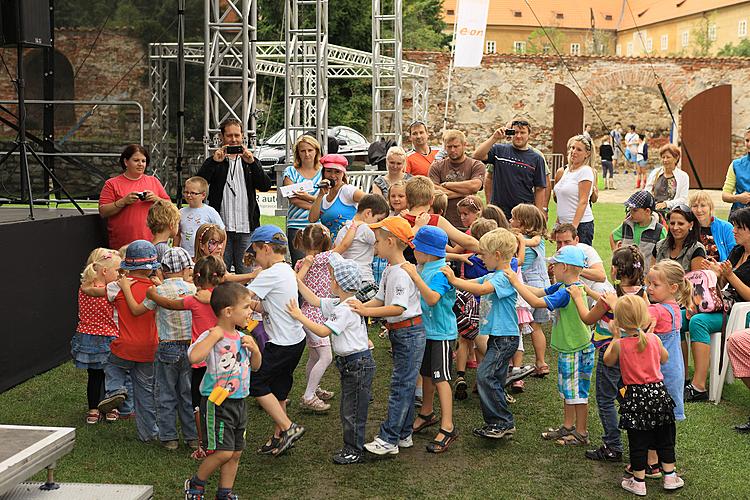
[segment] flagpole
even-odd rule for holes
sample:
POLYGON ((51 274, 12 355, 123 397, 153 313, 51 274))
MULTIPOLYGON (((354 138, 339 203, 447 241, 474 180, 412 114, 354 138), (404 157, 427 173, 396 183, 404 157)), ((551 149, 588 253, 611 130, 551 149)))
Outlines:
POLYGON ((457 25, 460 0, 456 0, 456 5, 455 9, 456 14, 454 17, 454 27, 452 37, 449 66, 445 104, 444 111, 444 116, 442 128, 442 132, 445 132, 447 125, 448 109, 452 79, 452 74, 454 66, 454 59, 457 25))

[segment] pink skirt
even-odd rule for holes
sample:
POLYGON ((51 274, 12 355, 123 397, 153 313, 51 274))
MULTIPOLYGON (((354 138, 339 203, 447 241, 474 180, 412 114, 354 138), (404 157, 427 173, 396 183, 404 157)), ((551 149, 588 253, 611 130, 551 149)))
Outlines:
POLYGON ((744 329, 733 332, 727 339, 727 350, 732 366, 734 376, 738 378, 745 378, 750 377, 750 329, 744 329))

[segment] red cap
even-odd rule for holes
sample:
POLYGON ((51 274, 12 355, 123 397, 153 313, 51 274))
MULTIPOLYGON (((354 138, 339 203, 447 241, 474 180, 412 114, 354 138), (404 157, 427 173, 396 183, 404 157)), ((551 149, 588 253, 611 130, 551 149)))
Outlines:
POLYGON ((332 169, 337 170, 341 172, 346 173, 348 164, 348 160, 345 156, 338 154, 328 154, 321 157, 320 162, 324 168, 332 169))

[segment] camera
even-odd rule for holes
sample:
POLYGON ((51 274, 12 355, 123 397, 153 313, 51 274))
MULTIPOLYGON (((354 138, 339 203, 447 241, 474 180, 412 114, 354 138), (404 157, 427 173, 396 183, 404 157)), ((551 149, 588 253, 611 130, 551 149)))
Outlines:
POLYGON ((244 150, 243 151, 243 146, 239 145, 235 146, 226 146, 225 151, 226 154, 242 154, 244 150))
POLYGON ((331 179, 322 179, 315 187, 319 189, 322 188, 333 188, 335 185, 335 180, 331 179))
POLYGON ((146 199, 147 194, 144 190, 144 192, 138 192, 137 194, 138 198, 142 201, 145 201, 146 199))
POLYGON ((508 136, 514 136, 516 133, 515 129, 506 129, 505 131, 505 135, 508 136))

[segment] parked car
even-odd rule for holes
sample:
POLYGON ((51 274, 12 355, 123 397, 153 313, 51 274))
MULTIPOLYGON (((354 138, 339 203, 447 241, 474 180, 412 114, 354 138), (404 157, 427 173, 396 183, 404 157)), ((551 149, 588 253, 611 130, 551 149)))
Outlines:
MULTIPOLYGON (((328 135, 334 138, 338 144, 338 153, 344 155, 349 161, 349 165, 363 168, 367 161, 367 155, 370 142, 361 134, 352 128, 344 126, 335 126, 328 129, 328 135)), ((254 155, 260 160, 263 167, 272 179, 275 179, 275 167, 279 164, 287 165, 292 162, 286 160, 285 130, 281 129, 266 140, 261 142, 254 155)))

